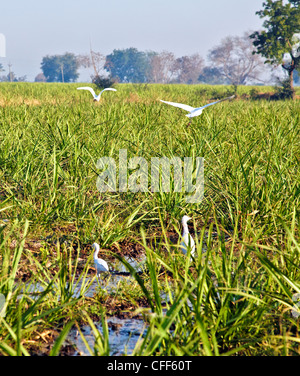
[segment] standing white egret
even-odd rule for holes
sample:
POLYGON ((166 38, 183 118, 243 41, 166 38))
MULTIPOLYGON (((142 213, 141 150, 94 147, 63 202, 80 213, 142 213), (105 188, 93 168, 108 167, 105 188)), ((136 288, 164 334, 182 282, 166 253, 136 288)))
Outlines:
POLYGON ((76 89, 79 90, 86 90, 90 91, 93 96, 94 100, 95 101, 99 101, 102 93, 105 91, 117 91, 116 89, 112 88, 106 88, 101 91, 98 96, 96 94, 94 90, 90 87, 80 87, 76 89))
POLYGON ((201 115, 204 108, 211 106, 226 100, 232 99, 236 96, 234 95, 231 96, 205 105, 204 106, 195 108, 191 106, 184 104, 171 102, 160 100, 161 102, 177 107, 181 108, 189 112, 190 113, 186 115, 184 115, 191 119, 190 120, 189 125, 192 117, 195 117, 201 115))
POLYGON ((104 260, 100 258, 98 258, 98 254, 100 250, 99 244, 95 243, 93 243, 92 247, 94 250, 94 262, 97 276, 105 272, 109 272, 109 268, 107 262, 104 260))
POLYGON ((195 252, 195 243, 193 238, 189 232, 187 222, 192 218, 184 214, 181 221, 183 227, 182 238, 182 240, 180 244, 181 251, 185 254, 187 254, 188 246, 191 250, 191 256, 193 256, 194 258, 195 252))

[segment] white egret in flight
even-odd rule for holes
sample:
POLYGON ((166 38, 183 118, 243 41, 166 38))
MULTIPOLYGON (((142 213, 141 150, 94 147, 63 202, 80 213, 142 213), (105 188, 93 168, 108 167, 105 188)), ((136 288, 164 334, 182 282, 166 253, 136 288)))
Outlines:
POLYGON ((99 101, 102 93, 105 91, 117 91, 116 89, 112 88, 106 88, 101 91, 98 96, 96 94, 94 90, 90 87, 80 87, 76 89, 79 90, 86 90, 90 91, 93 96, 94 100, 95 101, 99 101))
POLYGON ((100 250, 99 244, 95 243, 93 243, 92 247, 94 250, 94 264, 96 269, 96 273, 98 277, 101 273, 108 272, 109 272, 109 268, 107 262, 104 260, 100 258, 98 258, 98 254, 100 250))
POLYGON ((181 221, 183 227, 182 240, 180 244, 181 251, 185 254, 187 254, 188 247, 189 248, 191 249, 191 256, 194 256, 195 254, 195 243, 193 238, 189 232, 187 222, 192 218, 184 214, 181 221))
POLYGON ((220 100, 204 105, 205 106, 195 108, 191 106, 184 104, 171 102, 160 100, 161 102, 177 107, 181 108, 189 112, 190 113, 186 115, 184 115, 191 119, 190 120, 189 125, 192 117, 195 117, 201 115, 204 108, 214 105, 223 101, 231 99, 235 97, 235 95, 232 95, 232 96, 224 98, 220 100))

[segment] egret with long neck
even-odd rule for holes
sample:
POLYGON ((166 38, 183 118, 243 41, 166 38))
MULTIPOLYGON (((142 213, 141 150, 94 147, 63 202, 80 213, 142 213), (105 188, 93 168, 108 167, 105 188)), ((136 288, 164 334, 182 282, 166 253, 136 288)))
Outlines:
POLYGON ((195 243, 193 238, 189 232, 187 222, 192 218, 184 214, 181 221, 183 229, 182 236, 182 240, 180 244, 181 251, 186 255, 189 247, 191 251, 191 256, 193 256, 194 258, 195 252, 195 243))
POLYGON ((95 243, 93 243, 92 247, 94 250, 94 256, 93 254, 95 269, 96 267, 96 272, 97 276, 100 276, 100 274, 105 272, 109 272, 109 268, 107 262, 104 260, 98 257, 98 254, 100 250, 99 244, 95 243))

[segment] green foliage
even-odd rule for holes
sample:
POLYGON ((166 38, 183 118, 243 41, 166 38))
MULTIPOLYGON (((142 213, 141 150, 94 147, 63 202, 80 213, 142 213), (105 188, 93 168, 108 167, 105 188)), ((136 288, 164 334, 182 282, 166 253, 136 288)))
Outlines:
POLYGON ((229 84, 228 80, 223 77, 225 76, 223 76, 218 68, 204 67, 203 71, 200 76, 199 74, 198 80, 200 83, 204 83, 212 85, 217 84, 229 84))
POLYGON ((287 79, 283 81, 282 81, 280 86, 277 86, 276 88, 276 92, 273 96, 274 99, 292 99, 294 96, 295 91, 293 90, 295 89, 291 88, 290 81, 291 80, 287 79))
POLYGON ((105 77, 101 76, 97 75, 99 76, 93 76, 92 79, 92 83, 94 84, 100 89, 111 87, 116 83, 116 80, 115 80, 110 77, 105 77))
POLYGON ((298 69, 300 62, 300 56, 293 56, 292 51, 292 41, 294 34, 300 32, 300 5, 299 1, 290 0, 284 4, 283 0, 271 1, 273 0, 268 0, 263 3, 264 9, 256 13, 262 18, 267 18, 263 24, 265 30, 254 33, 249 37, 253 39, 253 44, 256 48, 256 53, 261 55, 266 58, 266 63, 274 64, 278 64, 282 63, 282 67, 288 72, 289 78, 289 85, 290 87, 288 91, 283 85, 280 95, 286 95, 285 98, 294 98, 295 94, 293 88, 293 71, 298 69), (289 52, 291 59, 291 63, 287 66, 282 62, 283 54, 287 53, 289 52))
POLYGON ((41 68, 45 77, 46 77, 47 82, 75 82, 79 75, 77 71, 78 67, 76 56, 72 53, 66 53, 63 55, 58 55, 46 56, 42 58, 41 68))
POLYGON ((55 332, 47 350, 50 355, 58 355, 74 322, 83 338, 82 322, 90 324, 95 340, 94 348, 85 342, 91 355, 110 355, 109 336, 105 309, 113 301, 132 300, 144 315, 146 330, 132 354, 137 355, 293 355, 299 354, 299 321, 291 315, 293 294, 299 292, 300 271, 299 221, 300 217, 299 162, 299 102, 257 100, 258 93, 271 91, 269 87, 235 87, 199 85, 148 85, 118 84, 116 95, 103 97, 100 105, 82 97, 74 84, 12 84, 0 84, 1 99, 0 114, 1 123, 0 140, 0 293, 6 297, 5 317, 0 317, 0 353, 6 355, 36 354, 47 332, 55 332), (205 194, 202 203, 190 205, 185 202, 185 192, 98 192, 96 186, 98 157, 111 156, 117 161, 120 148, 127 149, 129 158, 140 155, 149 161, 151 157, 200 156, 205 157, 205 194), (86 297, 87 290, 95 283, 94 274, 88 274, 92 262, 89 245, 97 240, 104 249, 102 258, 113 257, 112 247, 122 250, 124 244, 138 245, 146 257, 145 274, 140 275, 119 253, 115 255, 132 275, 119 290, 112 292, 101 290, 92 296, 86 297), (188 127, 183 110, 162 106, 157 98, 199 105, 227 96, 234 89, 238 99, 210 107, 188 127), (179 252, 180 232, 179 221, 182 214, 192 214, 197 256, 192 261, 179 252), (255 97, 256 101, 239 99, 244 94, 255 97), (98 319, 104 332, 99 332, 95 324, 98 319), (178 236, 174 242, 170 234, 178 236), (29 279, 22 281, 28 272, 29 279))
POLYGON ((106 57, 105 69, 110 73, 112 77, 118 79, 119 82, 128 83, 128 82, 135 83, 143 83, 147 82, 147 78, 148 72, 150 68, 149 61, 149 53, 139 51, 135 48, 127 48, 129 49, 118 50, 116 49, 110 54, 106 57))
POLYGON ((299 1, 290 0, 284 4, 283 0, 277 0, 275 1, 267 0, 263 3, 264 9, 255 13, 262 18, 266 18, 263 24, 264 29, 260 32, 255 32, 249 37, 253 39, 253 44, 256 48, 258 54, 260 54, 266 58, 266 62, 272 64, 279 64, 282 59, 282 55, 290 50, 290 45, 293 34, 300 31, 300 14, 299 1))

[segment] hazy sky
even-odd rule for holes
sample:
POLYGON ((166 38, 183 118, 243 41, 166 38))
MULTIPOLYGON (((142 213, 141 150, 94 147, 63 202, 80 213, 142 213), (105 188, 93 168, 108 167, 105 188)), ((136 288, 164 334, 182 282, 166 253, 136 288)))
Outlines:
MULTIPOLYGON (((6 39, 6 58, 0 58, 0 62, 7 71, 7 65, 10 61, 13 70, 17 76, 27 75, 28 81, 33 81, 35 76, 40 72, 40 64, 43 56, 68 52, 72 52, 76 54, 89 52, 90 39, 94 50, 107 55, 115 49, 134 47, 142 51, 151 50, 159 52, 166 50, 174 53, 177 57, 197 53, 206 58, 209 49, 220 43, 221 39, 229 35, 236 35, 241 36, 245 31, 261 29, 262 20, 254 13, 262 8, 263 0, 104 0, 12 0, 1 0, 0 9, 0 33, 4 34, 6 39)), ((88 80, 90 72, 85 72, 79 78, 88 80)))

